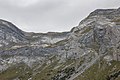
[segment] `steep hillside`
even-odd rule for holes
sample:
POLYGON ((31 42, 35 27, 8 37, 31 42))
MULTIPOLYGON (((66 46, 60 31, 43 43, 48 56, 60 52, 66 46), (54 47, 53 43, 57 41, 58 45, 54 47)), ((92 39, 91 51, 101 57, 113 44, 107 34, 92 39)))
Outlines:
POLYGON ((27 42, 27 40, 24 34, 25 33, 16 27, 16 26, 9 22, 2 20, 0 20, 0 47, 5 47, 9 45, 10 44, 11 45, 15 43, 23 43, 27 42))
POLYGON ((11 24, 11 23, 1 20, 1 24, 5 26, 0 26, 0 28, 2 31, 0 35, 0 36, 4 38, 0 38, 2 46, 4 44, 3 41, 8 41, 10 47, 5 46, 1 47, 0 54, 0 79, 5 80, 119 80, 120 78, 120 8, 116 9, 98 9, 94 11, 87 17, 85 19, 81 21, 79 25, 73 28, 72 28, 70 32, 56 33, 58 32, 38 33, 30 33, 24 32, 20 30, 11 24), (14 45, 11 45, 10 42, 14 42, 14 45), (10 39, 6 38, 8 34, 10 39))

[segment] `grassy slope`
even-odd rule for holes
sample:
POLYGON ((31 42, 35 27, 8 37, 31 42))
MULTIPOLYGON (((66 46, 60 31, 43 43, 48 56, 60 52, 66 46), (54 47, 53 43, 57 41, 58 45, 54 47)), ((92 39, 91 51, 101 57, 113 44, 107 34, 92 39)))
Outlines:
MULTIPOLYGON (((67 60, 66 62, 60 63, 59 64, 59 60, 55 59, 57 58, 55 57, 50 58, 52 59, 52 62, 49 64, 44 64, 40 67, 35 70, 30 68, 24 64, 22 64, 16 65, 12 67, 1 73, 0 74, 0 80, 12 80, 18 77, 21 80, 27 80, 32 77, 32 80, 52 80, 50 79, 59 73, 59 71, 68 70, 73 67, 75 67, 75 65, 76 61, 74 60, 67 60)), ((81 75, 76 78, 75 80, 107 80, 107 77, 111 75, 109 74, 112 74, 118 71, 120 71, 120 62, 116 61, 112 61, 110 63, 112 64, 110 65, 106 62, 101 60, 101 62, 97 63, 92 66, 81 75)), ((119 78, 116 78, 116 80, 120 80, 120 76, 119 78)), ((79 65, 81 62, 79 59, 77 63, 80 62, 79 65)))
MULTIPOLYGON (((55 61, 49 65, 45 65, 44 68, 39 72, 41 73, 36 74, 33 78, 33 80, 52 80, 50 79, 58 73, 58 71, 60 71, 68 65, 72 64, 75 62, 73 60, 69 60, 64 63, 57 63, 60 61, 56 60, 58 61, 55 61)), ((72 66, 73 65, 69 66, 66 68, 72 67, 72 66)))
POLYGON ((18 64, 20 65, 16 65, 12 67, 11 67, 5 71, 1 73, 0 74, 0 80, 12 80, 18 77, 20 80, 26 80, 31 77, 31 73, 32 73, 30 68, 24 64, 18 64))
POLYGON ((35 70, 34 71, 35 67, 31 69, 32 68, 30 68, 26 65, 22 63, 23 64, 18 64, 13 66, 9 68, 5 71, 1 73, 0 74, 0 80, 12 80, 16 78, 19 78, 21 80, 29 80, 27 79, 32 78, 32 80, 52 80, 50 79, 58 73, 58 71, 64 70, 62 69, 66 68, 64 69, 72 67, 74 64, 74 60, 66 60, 68 61, 61 63, 57 63, 60 61, 58 60, 54 57, 53 60, 53 62, 49 64, 44 64, 40 67, 35 70), (70 66, 67 65, 71 65, 72 66, 70 66), (67 67, 65 66, 69 66, 68 67, 67 67))
MULTIPOLYGON (((109 77, 111 73, 112 74, 118 71, 120 71, 120 62, 118 61, 113 61, 112 60, 111 65, 108 65, 106 62, 102 61, 100 62, 102 63, 97 63, 92 66, 82 74, 75 79, 76 80, 108 80, 108 75, 109 77)), ((114 79, 116 80, 120 80, 120 76, 119 78, 114 79)))

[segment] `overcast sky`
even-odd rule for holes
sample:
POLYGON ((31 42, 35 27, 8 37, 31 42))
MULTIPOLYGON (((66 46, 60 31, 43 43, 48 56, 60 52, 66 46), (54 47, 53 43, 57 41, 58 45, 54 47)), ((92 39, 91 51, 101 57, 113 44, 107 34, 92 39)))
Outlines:
POLYGON ((116 8, 120 7, 120 0, 0 0, 0 18, 11 22, 15 24, 16 26, 24 31, 35 32, 42 32, 55 31, 53 32, 60 31, 58 32, 65 31, 69 31, 72 27, 77 26, 82 19, 83 19, 92 11, 99 8, 116 8))

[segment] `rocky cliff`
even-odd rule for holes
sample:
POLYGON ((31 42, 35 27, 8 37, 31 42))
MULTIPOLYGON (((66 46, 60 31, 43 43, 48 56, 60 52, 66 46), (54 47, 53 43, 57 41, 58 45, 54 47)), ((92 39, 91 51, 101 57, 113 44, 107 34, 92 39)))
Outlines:
POLYGON ((71 29, 72 30, 68 32, 56 33, 58 32, 40 33, 31 33, 25 32, 21 30, 16 27, 11 23, 3 20, 0 20, 0 70, 0 79, 5 80, 119 80, 120 78, 120 24, 120 8, 116 9, 98 9, 94 11, 87 17, 83 20, 81 21, 79 25, 71 29))

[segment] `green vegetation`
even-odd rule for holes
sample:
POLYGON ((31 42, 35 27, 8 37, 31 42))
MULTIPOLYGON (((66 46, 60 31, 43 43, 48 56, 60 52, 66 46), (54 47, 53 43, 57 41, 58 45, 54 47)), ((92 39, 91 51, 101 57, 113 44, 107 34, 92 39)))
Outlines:
POLYGON ((110 22, 120 22, 120 19, 118 18, 119 19, 115 19, 110 22))
POLYGON ((115 25, 120 25, 120 18, 116 19, 115 19, 110 22, 115 22, 117 24, 115 25))
MULTIPOLYGON (((51 56, 53 55, 49 56, 49 61, 51 62, 47 63, 45 61, 45 63, 41 65, 43 66, 39 66, 39 64, 38 64, 35 66, 31 68, 25 64, 23 63, 21 63, 17 65, 13 66, 9 68, 5 71, 1 73, 0 74, 0 80, 12 80, 16 78, 19 78, 21 80, 29 80, 27 79, 32 78, 32 80, 56 80, 60 79, 61 80, 65 80, 71 77, 71 74, 76 73, 76 68, 80 67, 80 66, 84 61, 85 60, 81 58, 78 60, 72 59, 68 59, 64 62, 60 63, 58 59, 57 60, 57 56, 51 56), (65 74, 61 77, 58 76, 62 76, 59 74, 65 74)), ((120 62, 118 61, 114 61, 108 62, 104 61, 101 59, 102 60, 98 62, 92 66, 82 74, 78 76, 75 80, 109 80, 109 78, 114 77, 116 78, 113 80, 119 80, 120 78, 119 76, 118 78, 118 74, 119 72, 117 71, 120 71, 120 62)))
POLYGON ((55 47, 59 45, 59 46, 63 46, 69 41, 66 39, 64 40, 62 40, 50 45, 49 43, 49 46, 45 47, 47 48, 51 48, 55 47))
MULTIPOLYGON (((82 74, 75 79, 76 80, 111 80, 107 78, 111 75, 110 74, 120 71, 120 62, 118 61, 111 61, 110 63, 104 62, 106 61, 102 61, 98 63, 97 63, 92 66, 82 74)), ((120 78, 120 77, 115 79, 113 80, 119 80, 120 78)))
POLYGON ((21 64, 13 66, 9 68, 5 71, 0 73, 0 80, 12 80, 16 78, 19 78, 21 80, 26 80, 32 76, 32 70, 26 65, 22 63, 21 64))
POLYGON ((97 52, 99 52, 100 46, 96 41, 92 44, 91 48, 92 48, 97 52))
POLYGON ((41 69, 42 70, 38 69, 39 70, 40 70, 34 77, 33 75, 33 80, 47 80, 45 79, 50 80, 53 74, 54 75, 56 72, 56 70, 53 70, 56 65, 58 61, 56 61, 54 62, 49 65, 50 64, 42 66, 41 69))
POLYGON ((49 56, 49 60, 50 62, 48 63, 46 62, 40 66, 40 64, 36 64, 32 67, 31 68, 25 64, 23 63, 21 63, 14 65, 6 70, 0 73, 0 80, 12 80, 16 78, 19 78, 21 80, 29 80, 27 79, 32 78, 32 80, 44 80, 48 79, 46 80, 51 80, 51 78, 55 76, 55 75, 59 73, 59 71, 64 71, 66 73, 68 72, 69 73, 75 69, 71 68, 74 66, 75 61, 70 59, 68 60, 66 60, 66 62, 59 63, 59 61, 56 56, 51 56, 53 55, 49 56))
POLYGON ((61 40, 61 41, 55 43, 54 45, 56 45, 59 46, 57 45, 61 46, 65 45, 68 41, 66 38, 65 40, 61 40))
MULTIPOLYGON (((73 64, 74 62, 74 60, 66 60, 68 61, 61 63, 57 63, 60 61, 55 59, 57 58, 53 57, 53 59, 50 64, 47 65, 47 64, 41 67, 41 71, 40 69, 38 69, 39 71, 34 77, 33 75, 33 80, 47 80, 45 79, 50 80, 54 77, 60 72, 62 71, 67 72, 71 73, 69 71, 69 69, 70 71, 73 66, 71 65, 75 65, 73 64), (68 67, 66 67, 67 65, 68 67), (70 66, 69 66, 69 65, 70 65, 70 66)), ((51 60, 51 59, 50 58, 50 60, 51 60)), ((72 70, 73 70, 74 69, 72 69, 72 70)))
POLYGON ((91 29, 91 27, 89 27, 82 32, 80 33, 83 34, 89 32, 91 29))

